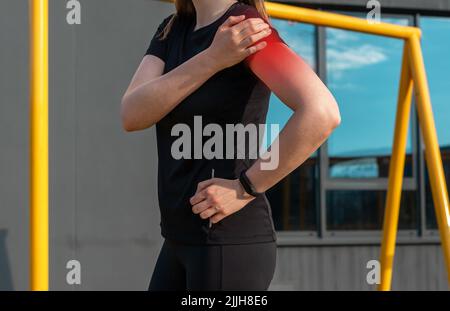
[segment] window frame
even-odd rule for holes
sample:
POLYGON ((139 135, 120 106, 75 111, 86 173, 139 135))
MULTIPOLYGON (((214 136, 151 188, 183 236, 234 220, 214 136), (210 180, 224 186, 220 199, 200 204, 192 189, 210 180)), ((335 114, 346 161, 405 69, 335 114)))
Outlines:
MULTIPOLYGON (((317 169, 318 175, 314 182, 317 196, 315 209, 317 214, 316 231, 283 231, 277 230, 278 242, 279 246, 311 245, 379 245, 381 241, 382 230, 335 231, 327 230, 326 207, 326 192, 330 190, 387 190, 388 178, 355 179, 351 178, 330 178, 329 173, 328 140, 317 150, 317 169)), ((413 104, 411 110, 411 120, 410 124, 412 149, 412 176, 403 178, 402 191, 409 190, 415 190, 418 202, 417 214, 418 218, 416 230, 398 230, 397 244, 440 244, 439 231, 435 229, 427 229, 426 224, 426 201, 425 174, 424 143, 420 131, 417 113, 414 105, 415 99, 413 95, 413 104)), ((316 72, 323 82, 327 85, 326 38, 326 27, 315 26, 315 56, 316 72)), ((392 18, 406 18, 409 24, 420 28, 420 20, 421 14, 413 14, 409 12, 403 13, 383 13, 383 17, 392 18)), ((354 15, 368 12, 363 8, 349 11, 339 10, 332 10, 337 13, 354 15)), ((321 9, 318 5, 315 9, 321 9)))

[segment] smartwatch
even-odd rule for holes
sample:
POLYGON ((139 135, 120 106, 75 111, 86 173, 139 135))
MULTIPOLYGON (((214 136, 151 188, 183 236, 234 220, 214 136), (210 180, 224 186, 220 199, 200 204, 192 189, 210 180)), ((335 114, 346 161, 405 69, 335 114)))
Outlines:
POLYGON ((261 194, 263 194, 258 192, 257 192, 254 186, 249 179, 246 174, 246 170, 243 170, 240 175, 239 180, 242 186, 246 193, 247 193, 250 195, 255 197, 261 194))

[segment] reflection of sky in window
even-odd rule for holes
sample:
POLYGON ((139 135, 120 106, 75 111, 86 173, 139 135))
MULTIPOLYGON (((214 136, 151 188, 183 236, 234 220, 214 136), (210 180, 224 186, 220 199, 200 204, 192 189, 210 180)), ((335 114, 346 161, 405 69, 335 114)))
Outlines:
MULTIPOLYGON (((274 27, 279 33, 283 40, 288 44, 290 48, 303 58, 311 67, 315 68, 315 27, 310 25, 275 19, 271 19, 274 27)), ((267 125, 274 124, 279 124, 280 131, 282 129, 288 120, 292 113, 291 109, 282 103, 276 96, 272 94, 269 110, 267 117, 267 125)), ((276 138, 269 135, 270 142, 271 141, 276 138)), ((270 128, 267 128, 268 133, 270 133, 270 128)))
POLYGON ((422 41, 423 47, 423 51, 430 90, 433 109, 437 130, 439 142, 441 146, 450 145, 450 131, 448 127, 448 123, 450 119, 450 80, 447 76, 450 71, 450 18, 430 18, 422 17, 420 21, 423 32, 422 41))
MULTIPOLYGON (((342 119, 342 125, 335 130, 329 140, 329 156, 349 156, 388 155, 391 151, 395 117, 403 44, 401 40, 334 29, 327 29, 327 74, 328 86, 335 96, 340 108, 342 119)), ((384 22, 406 25, 408 20, 385 19, 384 22)), ((411 140, 408 139, 408 151, 411 152, 411 140)))
MULTIPOLYGON (((329 141, 329 155, 385 155, 391 152, 403 42, 399 40, 328 28, 327 33, 327 53, 328 85, 335 96, 340 107, 343 123, 333 134, 329 141)), ((423 30, 423 49, 440 145, 450 145, 450 131, 446 128, 446 121, 450 116, 450 80, 444 76, 450 71, 450 60, 447 55, 450 50, 450 19, 440 18, 421 18, 421 26, 423 30)), ((291 48, 315 68, 314 26, 272 19, 273 25, 291 48)), ((269 112, 267 118, 267 124, 279 124, 281 130, 292 113, 276 96, 272 95, 269 112)), ((390 19, 383 19, 384 22, 407 25, 407 19, 390 19)), ((408 138, 408 152, 411 152, 411 142, 408 138)))

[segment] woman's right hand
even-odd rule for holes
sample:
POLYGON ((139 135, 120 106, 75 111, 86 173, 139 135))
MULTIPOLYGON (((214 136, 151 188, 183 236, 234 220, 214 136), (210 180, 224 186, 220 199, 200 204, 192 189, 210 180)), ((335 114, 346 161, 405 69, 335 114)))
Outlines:
POLYGON ((244 14, 239 16, 230 16, 219 28, 210 47, 205 51, 211 59, 213 64, 218 71, 232 66, 242 61, 247 57, 261 50, 266 47, 267 43, 263 41, 255 45, 255 43, 271 34, 271 30, 268 24, 261 18, 250 18, 245 20, 244 14))

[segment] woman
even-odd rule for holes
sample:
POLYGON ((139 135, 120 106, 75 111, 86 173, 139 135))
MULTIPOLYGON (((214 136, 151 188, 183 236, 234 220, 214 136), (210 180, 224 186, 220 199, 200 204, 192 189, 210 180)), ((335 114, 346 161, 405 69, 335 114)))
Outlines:
MULTIPOLYGON (((147 51, 122 100, 122 120, 125 131, 143 130, 156 124, 158 152, 158 192, 161 216, 161 233, 165 239, 150 282, 149 290, 267 290, 274 275, 276 259, 276 237, 269 204, 264 193, 301 164, 321 145, 340 122, 338 107, 332 95, 310 67, 286 45, 269 23, 262 0, 176 0, 176 13, 164 19, 153 38, 147 51), (212 127, 204 127, 209 136, 232 125, 264 125, 271 91, 275 93, 294 113, 266 154, 273 156, 273 146, 278 146, 277 165, 264 169, 265 156, 251 158, 249 152, 244 149, 244 156, 239 156, 240 146, 234 140, 234 134, 219 138, 209 152, 219 156, 211 157, 198 137, 182 137, 186 143, 181 149, 179 136, 183 129, 191 133, 198 133, 198 119, 212 127), (215 152, 227 149, 227 157, 215 152)), ((257 144, 250 141, 246 145, 249 149, 257 144)))

